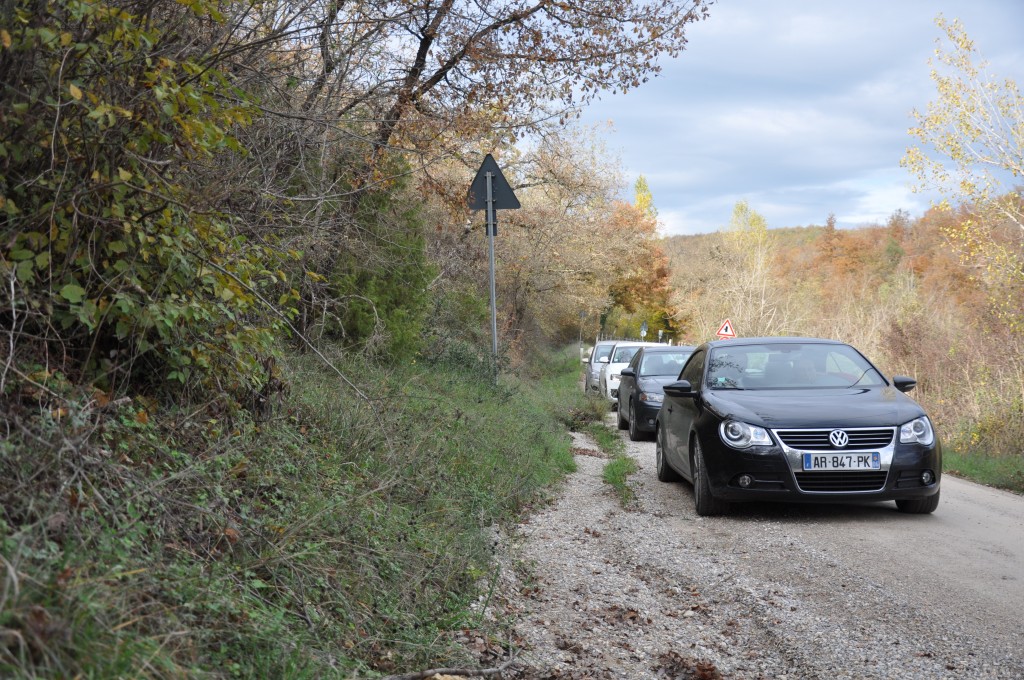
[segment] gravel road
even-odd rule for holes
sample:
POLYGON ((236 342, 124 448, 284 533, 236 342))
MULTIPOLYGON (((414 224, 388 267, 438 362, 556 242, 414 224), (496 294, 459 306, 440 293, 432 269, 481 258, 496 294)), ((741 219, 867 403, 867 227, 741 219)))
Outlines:
POLYGON ((630 482, 638 498, 625 510, 600 477, 605 461, 585 436, 576 435, 578 468, 555 500, 498 540, 498 557, 502 568, 497 594, 487 602, 489 613, 515 618, 518 643, 526 649, 505 677, 534 678, 1024 678, 1024 498, 948 477, 943 478, 943 499, 934 516, 898 514, 893 503, 862 505, 737 505, 728 517, 700 518, 694 512, 691 486, 656 481, 653 442, 626 443, 640 467, 630 482))

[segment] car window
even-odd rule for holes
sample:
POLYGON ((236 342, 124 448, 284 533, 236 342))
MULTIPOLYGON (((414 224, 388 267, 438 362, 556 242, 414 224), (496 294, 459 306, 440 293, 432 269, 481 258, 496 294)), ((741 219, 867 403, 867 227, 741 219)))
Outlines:
POLYGON ((689 381, 695 389, 699 384, 704 370, 704 363, 705 353, 701 351, 693 354, 682 370, 679 379, 689 381))
POLYGON ((686 352, 668 353, 660 352, 658 353, 646 354, 642 356, 642 361, 639 373, 640 376, 670 376, 674 377, 679 375, 686 360, 689 356, 691 352, 686 352))
POLYGON ((639 347, 616 347, 610 363, 628 363, 639 350, 639 347))
POLYGON ((592 362, 597 363, 602 358, 609 357, 614 346, 615 345, 600 345, 595 347, 592 357, 592 362))
POLYGON ((639 373, 638 367, 646 354, 642 351, 635 354, 629 363, 628 368, 632 368, 635 372, 639 373))
POLYGON ((775 343, 760 345, 729 345, 712 349, 708 366, 707 385, 713 389, 761 389, 877 386, 886 384, 880 373, 852 346, 839 344, 831 345, 824 344, 775 343))

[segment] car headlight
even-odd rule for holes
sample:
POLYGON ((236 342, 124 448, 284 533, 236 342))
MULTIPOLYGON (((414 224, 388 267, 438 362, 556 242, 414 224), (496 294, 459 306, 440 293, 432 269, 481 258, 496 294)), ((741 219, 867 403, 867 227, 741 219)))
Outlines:
POLYGON ((664 400, 664 393, 659 393, 641 392, 639 396, 640 401, 654 404, 658 403, 662 403, 664 400))
POLYGON ((727 420, 720 425, 719 430, 721 439, 732 448, 743 449, 753 446, 772 446, 772 441, 768 433, 764 428, 733 420, 727 420))
POLYGON ((930 446, 934 441, 934 433, 930 423, 927 417, 920 417, 901 426, 900 431, 900 443, 918 443, 924 446, 930 446))

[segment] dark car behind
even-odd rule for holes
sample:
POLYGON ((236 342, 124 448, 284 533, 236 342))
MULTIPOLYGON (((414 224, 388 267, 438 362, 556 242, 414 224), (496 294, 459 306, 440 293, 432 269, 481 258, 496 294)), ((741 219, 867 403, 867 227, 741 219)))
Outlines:
POLYGON ((617 424, 620 429, 628 429, 630 439, 636 441, 655 431, 656 417, 662 405, 664 385, 676 381, 683 366, 695 347, 691 346, 654 346, 641 348, 622 372, 618 390, 617 424))

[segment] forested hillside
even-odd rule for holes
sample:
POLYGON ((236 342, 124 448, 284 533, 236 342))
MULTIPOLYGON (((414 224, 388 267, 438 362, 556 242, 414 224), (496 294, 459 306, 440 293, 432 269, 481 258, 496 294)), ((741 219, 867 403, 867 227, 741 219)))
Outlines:
MULTIPOLYGON (((604 90, 632 90, 658 70, 657 58, 681 54, 687 25, 706 16, 705 2, 512 3, 174 0, 13 0, 0 9, 0 543, 0 675, 7 677, 316 677, 415 670, 439 659, 472 661, 458 637, 480 623, 468 609, 489 574, 484 531, 537 500, 572 464, 564 423, 580 396, 574 384, 578 363, 551 359, 546 346, 577 335, 581 311, 596 318, 659 256, 654 216, 620 198, 628 188, 597 138, 571 124, 577 108, 604 90), (498 240, 500 357, 490 356, 486 243, 479 218, 466 208, 467 189, 485 153, 494 152, 525 208, 502 214, 498 240)), ((627 314, 669 315, 630 298, 627 314)))
MULTIPOLYGON (((975 458, 1002 460, 1012 469, 1020 469, 1021 439, 1024 434, 1024 342, 1019 324, 1024 311, 1024 288, 1021 281, 988 275, 979 260, 957 249, 955 237, 962 225, 979 217, 964 208, 954 212, 934 209, 918 219, 896 211, 885 225, 848 230, 836 229, 831 217, 823 226, 771 229, 750 205, 740 203, 728 228, 712 234, 667 239, 684 339, 695 342, 712 338, 722 319, 730 318, 740 336, 797 335, 832 338, 850 342, 875 359, 887 373, 915 376, 919 382, 914 394, 935 418, 953 457, 952 467, 977 464, 975 458)), ((1019 228, 1005 220, 994 232, 1000 243, 1019 252, 1019 228)), ((1017 481, 1001 481, 1024 489, 1019 473, 1017 481)))

